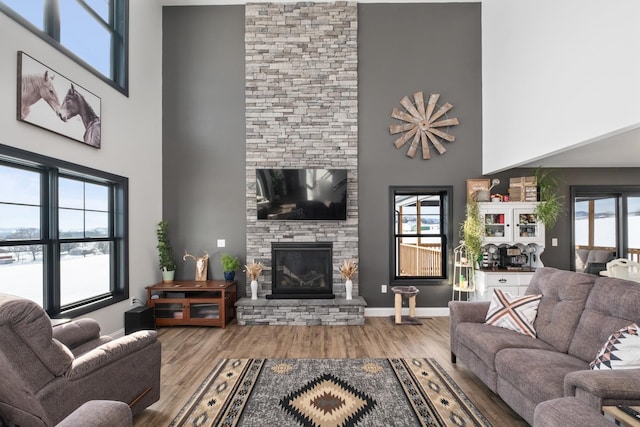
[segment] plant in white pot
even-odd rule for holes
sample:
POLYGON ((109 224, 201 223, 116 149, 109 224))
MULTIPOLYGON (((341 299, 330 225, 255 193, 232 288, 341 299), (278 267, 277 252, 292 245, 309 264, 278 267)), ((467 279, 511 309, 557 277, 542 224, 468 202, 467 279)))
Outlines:
POLYGON ((241 266, 240 259, 229 254, 226 253, 221 256, 221 262, 223 269, 225 281, 233 281, 235 277, 235 273, 237 269, 241 266))
POLYGON ((250 284, 251 292, 251 300, 258 300, 257 296, 258 284, 257 280, 263 270, 264 266, 263 262, 255 262, 245 265, 245 267, 247 274, 251 280, 250 284))
POLYGON ((157 238, 158 242, 157 247, 159 254, 159 265, 163 278, 163 282, 169 283, 173 281, 175 273, 176 265, 175 261, 173 259, 172 247, 168 238, 168 221, 159 221, 157 228, 157 238))

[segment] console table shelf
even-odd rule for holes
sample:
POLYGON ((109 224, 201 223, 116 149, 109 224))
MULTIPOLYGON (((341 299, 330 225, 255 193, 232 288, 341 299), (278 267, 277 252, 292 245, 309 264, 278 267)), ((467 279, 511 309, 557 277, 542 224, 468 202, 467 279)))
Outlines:
POLYGON ((237 282, 231 282, 220 280, 209 280, 205 281, 175 281, 171 283, 160 283, 147 287, 147 305, 153 308, 156 326, 188 325, 217 326, 224 328, 229 321, 235 317, 236 288, 237 282))

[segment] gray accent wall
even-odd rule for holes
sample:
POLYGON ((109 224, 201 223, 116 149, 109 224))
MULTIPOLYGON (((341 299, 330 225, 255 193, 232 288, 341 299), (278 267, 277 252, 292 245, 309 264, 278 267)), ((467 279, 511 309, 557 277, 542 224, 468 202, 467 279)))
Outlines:
MULTIPOLYGON (((372 307, 393 307, 393 293, 381 294, 381 285, 389 283, 390 271, 390 225, 392 208, 389 201, 389 186, 453 186, 453 220, 454 236, 449 248, 457 246, 459 225, 464 219, 466 179, 481 176, 482 113, 481 90, 481 24, 480 5, 476 3, 454 3, 448 4, 359 4, 359 198, 360 292, 372 307), (406 156, 407 146, 397 150, 393 144, 394 136, 389 134, 389 124, 400 123, 389 116, 394 108, 403 109, 399 101, 405 96, 411 97, 417 91, 424 91, 425 101, 431 93, 440 93, 439 105, 450 102, 454 107, 447 113, 449 117, 457 117, 461 123, 449 130, 457 139, 452 143, 446 143, 447 152, 440 156, 432 147, 430 160, 422 160, 419 153, 412 159, 406 156)), ((417 298, 417 307, 444 307, 451 296, 451 287, 447 285, 423 285, 417 298)))
MULTIPOLYGON (((357 150, 358 226, 359 294, 366 299, 369 307, 393 307, 393 293, 380 293, 380 285, 389 282, 390 205, 388 198, 389 185, 425 185, 454 186, 453 228, 457 231, 464 217, 465 180, 481 174, 481 58, 480 5, 476 3, 449 4, 358 4, 358 146, 357 150), (457 141, 446 145, 448 151, 442 157, 432 149, 432 160, 406 157, 406 147, 398 151, 392 143, 395 137, 389 134, 389 125, 398 122, 389 115, 404 96, 409 96, 418 91, 442 94, 439 103, 450 102, 454 107, 448 114, 459 119, 461 124, 450 129, 457 141)), ((170 235, 176 252, 206 250, 212 255, 208 277, 221 278, 222 272, 217 260, 221 251, 215 247, 216 239, 227 238, 227 251, 240 255, 244 263, 247 256, 245 244, 246 229, 245 124, 245 63, 244 6, 164 7, 163 44, 163 217, 170 222, 170 235)), ((418 307, 444 307, 451 296, 451 287, 444 284, 422 286, 418 299, 418 307)), ((193 278, 192 265, 179 263, 178 278, 193 278)), ((458 242, 455 232, 451 248, 458 242)), ((244 273, 238 276, 244 284, 244 273)))
MULTIPOLYGON (((245 258, 245 184, 244 31, 244 6, 225 6, 163 7, 163 218, 169 222, 169 233, 178 266, 176 277, 183 280, 194 280, 195 266, 193 261, 181 261, 185 250, 194 255, 201 255, 205 251, 210 253, 208 278, 223 279, 220 255, 225 252, 245 258), (225 239, 226 248, 217 248, 217 239, 225 239)), ((245 275, 240 270, 236 278, 244 284, 245 275)))

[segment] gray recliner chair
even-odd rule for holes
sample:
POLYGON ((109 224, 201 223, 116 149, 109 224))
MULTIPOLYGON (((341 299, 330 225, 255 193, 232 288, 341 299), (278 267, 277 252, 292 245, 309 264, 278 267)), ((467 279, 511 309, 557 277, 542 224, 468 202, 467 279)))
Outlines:
POLYGON ((101 335, 98 323, 91 319, 79 319, 53 328, 45 311, 33 301, 5 294, 0 294, 0 416, 6 423, 24 426, 55 426, 89 400, 112 400, 128 403, 134 416, 160 398, 160 371, 161 347, 155 331, 141 331, 116 339, 101 335))

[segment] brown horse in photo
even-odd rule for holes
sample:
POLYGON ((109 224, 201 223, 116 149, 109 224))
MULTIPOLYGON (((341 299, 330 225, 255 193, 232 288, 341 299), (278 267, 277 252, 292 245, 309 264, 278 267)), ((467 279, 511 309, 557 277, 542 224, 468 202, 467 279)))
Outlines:
POLYGON ((83 138, 86 144, 99 148, 101 144, 101 124, 100 119, 95 113, 93 109, 81 94, 74 88, 72 83, 65 97, 62 105, 58 111, 58 115, 62 121, 66 122, 69 119, 77 115, 79 115, 82 120, 85 130, 83 138))
POLYGON ((20 117, 23 121, 30 112, 30 106, 34 104, 41 99, 44 99, 54 111, 57 115, 60 105, 57 93, 53 85, 53 81, 54 75, 49 75, 48 69, 43 75, 35 74, 23 76, 21 83, 21 110, 20 117))

